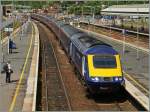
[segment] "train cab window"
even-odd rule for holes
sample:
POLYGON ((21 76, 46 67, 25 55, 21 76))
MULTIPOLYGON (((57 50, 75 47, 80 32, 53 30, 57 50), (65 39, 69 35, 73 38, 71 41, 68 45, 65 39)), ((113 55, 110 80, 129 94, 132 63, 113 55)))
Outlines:
POLYGON ((117 67, 116 60, 115 56, 111 55, 112 56, 93 56, 93 63, 95 68, 116 68, 117 67))

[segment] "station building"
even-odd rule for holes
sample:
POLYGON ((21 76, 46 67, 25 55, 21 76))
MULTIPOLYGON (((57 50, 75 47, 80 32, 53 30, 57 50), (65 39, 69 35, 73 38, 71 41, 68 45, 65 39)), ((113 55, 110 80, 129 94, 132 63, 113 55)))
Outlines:
POLYGON ((138 30, 142 31, 143 32, 148 32, 148 27, 149 27, 148 25, 149 21, 148 23, 149 11, 149 4, 132 4, 130 5, 114 5, 109 7, 102 10, 101 9, 101 13, 103 16, 102 21, 107 22, 109 25, 111 22, 111 25, 117 25, 123 27, 125 26, 123 25, 128 25, 129 28, 130 26, 130 29, 136 29, 137 26, 138 30))
POLYGON ((113 15, 124 16, 139 17, 148 17, 149 11, 149 4, 133 4, 129 5, 114 5, 102 10, 101 13, 101 14, 106 15, 113 15))

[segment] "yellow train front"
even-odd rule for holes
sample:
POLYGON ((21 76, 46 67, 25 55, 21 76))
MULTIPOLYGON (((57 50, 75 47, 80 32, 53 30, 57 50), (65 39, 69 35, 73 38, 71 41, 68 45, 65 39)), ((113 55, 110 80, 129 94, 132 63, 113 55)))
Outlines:
POLYGON ((100 92, 110 92, 118 90, 124 85, 124 79, 122 71, 122 65, 121 67, 120 57, 118 53, 113 47, 109 45, 90 36, 81 34, 81 36, 78 36, 79 38, 76 37, 72 38, 71 51, 71 57, 77 69, 80 73, 89 89, 91 93, 100 92))
POLYGON ((100 55, 102 54, 91 55, 87 55, 87 69, 88 71, 86 75, 85 73, 86 79, 85 77, 87 85, 91 92, 102 92, 100 91, 110 92, 119 90, 124 84, 124 79, 121 67, 120 59, 119 54, 118 55, 116 51, 116 54, 112 55, 108 54, 103 55, 105 54, 100 55))

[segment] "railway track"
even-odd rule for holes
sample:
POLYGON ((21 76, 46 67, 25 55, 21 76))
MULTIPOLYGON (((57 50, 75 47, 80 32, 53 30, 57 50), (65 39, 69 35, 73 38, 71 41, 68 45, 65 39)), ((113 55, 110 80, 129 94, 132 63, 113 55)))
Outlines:
POLYGON ((48 105, 50 110, 65 110, 84 111, 88 110, 93 111, 132 111, 143 110, 143 108, 123 89, 116 94, 116 93, 112 94, 105 94, 91 95, 87 90, 87 89, 81 82, 75 73, 73 65, 69 63, 69 61, 67 57, 61 47, 59 43, 56 39, 55 37, 49 29, 40 23, 38 23, 41 36, 41 43, 45 44, 42 48, 42 50, 41 54, 44 55, 45 62, 43 62, 43 65, 48 67, 44 67, 43 70, 46 73, 42 72, 42 74, 45 74, 42 79, 43 87, 44 88, 41 96, 44 100, 40 101, 44 103, 43 108, 43 110, 48 110, 44 106, 48 105), (60 97, 61 100, 64 100, 63 106, 60 108, 57 107, 58 104, 62 105, 59 100, 55 100, 60 97), (60 71, 61 75, 61 79, 59 75, 55 75, 60 71), (64 94, 59 95, 58 92, 62 93, 64 94), (59 80, 63 79, 63 83, 59 80), (60 87, 63 89, 56 89, 60 87), (50 95, 49 90, 51 90, 51 94, 50 95), (57 56, 57 61, 53 61, 56 59, 57 56), (54 52, 55 52, 55 56, 54 57, 54 52), (62 88, 65 87, 65 89, 62 88), (66 92, 63 91, 65 90, 66 92), (67 98, 65 97, 68 96, 67 98), (48 102, 47 104, 45 103, 48 102))
MULTIPOLYGON (((60 69, 57 61, 57 57, 56 56, 53 48, 53 44, 48 40, 46 33, 42 33, 40 32, 41 45, 42 59, 42 73, 44 81, 43 80, 43 85, 45 89, 45 92, 42 94, 45 94, 43 98, 44 106, 43 110, 48 111, 58 111, 60 110, 65 111, 69 110, 70 112, 71 108, 70 101, 69 102, 68 97, 63 80, 62 78, 60 69)), ((42 29, 39 30, 42 31, 42 29)), ((39 28, 41 28, 40 26, 39 28)))
MULTIPOLYGON (((80 24, 81 28, 96 32, 110 37, 120 40, 123 40, 123 36, 121 32, 112 30, 113 29, 107 29, 99 27, 93 25, 89 25, 82 23, 80 24)), ((127 37, 125 41, 131 43, 133 43, 137 45, 148 49, 149 46, 148 43, 149 40, 147 36, 139 36, 139 41, 137 41, 137 35, 130 34, 126 34, 126 38, 127 37)))

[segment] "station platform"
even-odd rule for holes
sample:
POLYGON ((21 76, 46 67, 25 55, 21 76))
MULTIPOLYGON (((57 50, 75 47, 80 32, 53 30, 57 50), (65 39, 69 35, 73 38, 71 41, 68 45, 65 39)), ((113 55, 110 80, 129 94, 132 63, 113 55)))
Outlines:
POLYGON ((98 39, 107 43, 113 46, 113 48, 117 50, 119 53, 121 57, 121 59, 123 71, 125 78, 125 87, 128 92, 136 99, 148 110, 149 108, 149 71, 148 61, 149 59, 149 49, 141 47, 142 46, 133 45, 135 44, 125 42, 125 43, 121 40, 110 37, 102 34, 98 33, 85 29, 79 28, 82 30, 89 33, 91 35, 92 35, 98 39), (124 53, 123 51, 123 46, 125 46, 124 50, 126 51, 124 53), (138 59, 137 57, 138 54, 138 59))
MULTIPOLYGON (((97 19, 93 20, 90 24, 93 25, 98 26, 104 28, 110 29, 111 27, 112 30, 116 30, 122 32, 123 29, 122 28, 110 26, 111 23, 107 22, 104 22, 100 20, 95 20, 97 19)), ((149 34, 148 33, 144 33, 147 31, 143 32, 138 32, 130 29, 126 29, 127 34, 128 33, 137 34, 145 36, 149 36, 149 34)), ((84 20, 82 20, 79 22, 89 24, 89 22, 90 21, 84 20)))
POLYGON ((26 24, 27 26, 23 28, 23 33, 21 33, 21 28, 15 33, 17 34, 13 34, 13 37, 11 37, 15 43, 17 48, 18 49, 13 49, 13 53, 9 54, 8 53, 8 45, 6 41, 3 45, 2 43, 3 52, 4 56, 3 57, 3 64, 9 61, 10 61, 11 67, 13 71, 13 73, 11 76, 11 81, 10 83, 6 83, 5 81, 5 77, 6 77, 5 73, 0 75, 0 102, 0 111, 22 111, 23 106, 24 102, 24 98, 26 95, 27 83, 30 70, 31 63, 33 59, 32 57, 34 48, 35 32, 33 23, 30 21, 26 24))
MULTIPOLYGON (((134 47, 137 47, 147 52, 149 52, 149 45, 148 41, 149 42, 148 38, 149 34, 144 33, 140 32, 136 32, 131 30, 125 30, 126 34, 125 32, 124 36, 122 32, 124 29, 119 28, 115 27, 112 27, 100 24, 101 23, 95 24, 97 23, 91 23, 89 24, 93 26, 91 27, 86 27, 86 29, 92 31, 96 32, 100 32, 102 34, 115 39, 122 42, 124 40, 126 43, 127 44, 134 47), (99 27, 101 30, 98 31, 97 30, 99 27), (138 34, 138 38, 137 40, 137 36, 138 34), (105 29, 106 30, 103 30, 101 29, 105 29), (94 25, 94 29, 93 27, 94 25), (96 26, 97 28, 95 28, 96 26), (107 33, 106 31, 107 29, 107 33)), ((80 21, 80 23, 87 24, 89 23, 85 21, 80 21)))

